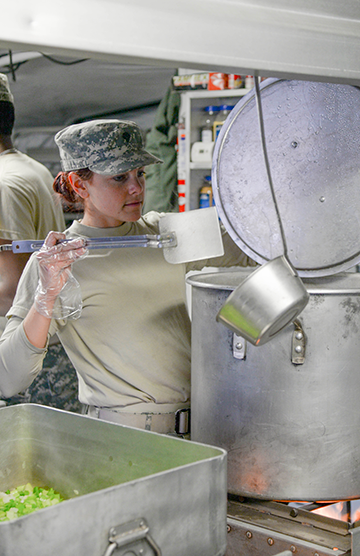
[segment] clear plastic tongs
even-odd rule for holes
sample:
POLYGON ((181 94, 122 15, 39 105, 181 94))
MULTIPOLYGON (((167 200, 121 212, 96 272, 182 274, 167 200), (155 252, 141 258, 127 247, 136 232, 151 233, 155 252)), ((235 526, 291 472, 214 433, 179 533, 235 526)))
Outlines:
MULTIPOLYGON (((112 237, 90 238, 84 238, 85 246, 89 249, 104 249, 138 247, 164 248, 177 246, 176 233, 170 232, 165 234, 151 235, 148 234, 135 236, 120 236, 112 237)), ((31 253, 40 250, 44 243, 44 240, 21 240, 19 241, 13 241, 9 244, 0 245, 0 251, 11 251, 14 253, 31 253)), ((60 241, 63 243, 69 242, 71 238, 60 241)))

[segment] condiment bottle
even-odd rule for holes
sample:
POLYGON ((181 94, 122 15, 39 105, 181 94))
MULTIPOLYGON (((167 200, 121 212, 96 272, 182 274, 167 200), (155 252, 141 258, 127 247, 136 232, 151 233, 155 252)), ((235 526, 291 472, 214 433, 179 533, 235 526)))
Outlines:
POLYGON ((186 158, 187 154, 186 149, 186 138, 185 119, 182 117, 180 117, 177 128, 177 169, 178 191, 178 198, 179 212, 185 212, 186 204, 186 158))
POLYGON ((222 126, 230 113, 234 106, 230 105, 221 105, 220 107, 220 111, 215 120, 213 124, 213 139, 215 142, 217 138, 222 126))
POLYGON ((205 113, 205 117, 204 122, 201 128, 201 142, 205 142, 208 143, 213 141, 213 123, 215 119, 215 115, 219 108, 215 106, 208 106, 204 108, 205 113))
POLYGON ((245 88, 248 89, 252 89, 254 86, 254 76, 250 75, 247 75, 245 79, 245 88))
POLYGON ((203 186, 200 190, 199 199, 199 208, 207 208, 213 206, 213 196, 212 191, 211 176, 205 176, 204 179, 205 184, 203 186))

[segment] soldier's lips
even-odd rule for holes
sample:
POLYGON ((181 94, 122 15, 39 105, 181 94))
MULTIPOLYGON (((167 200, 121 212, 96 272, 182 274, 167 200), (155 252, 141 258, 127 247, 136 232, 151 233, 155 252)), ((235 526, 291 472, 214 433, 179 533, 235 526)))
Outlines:
POLYGON ((125 206, 128 207, 136 207, 142 204, 142 201, 132 201, 134 202, 126 203, 125 202, 125 206))

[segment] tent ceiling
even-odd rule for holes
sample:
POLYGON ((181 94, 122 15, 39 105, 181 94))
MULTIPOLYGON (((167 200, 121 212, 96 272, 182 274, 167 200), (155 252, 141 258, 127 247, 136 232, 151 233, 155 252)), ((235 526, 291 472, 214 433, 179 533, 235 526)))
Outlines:
POLYGON ((360 80, 360 0, 279 0, 151 0, 63 0, 59 3, 42 0, 14 0, 3 5, 1 16, 0 45, 5 48, 39 50, 71 56, 86 55, 123 63, 161 65, 165 67, 198 67, 251 74, 256 70, 265 75, 294 75, 332 80, 360 80))
POLYGON ((39 56, 19 67, 12 87, 16 98, 18 126, 63 125, 80 118, 144 105, 151 106, 162 98, 175 68, 180 67, 250 74, 256 72, 264 76, 289 77, 360 84, 360 0, 282 0, 134 0, 64 0, 60 3, 41 0, 15 0, 2 6, 2 25, 0 31, 0 47, 6 50, 41 52, 55 57, 90 58, 87 62, 63 67, 39 56))
POLYGON ((117 117, 134 110, 137 116, 155 111, 157 105, 163 97, 175 71, 173 68, 121 64, 91 59, 70 58, 58 55, 46 57, 37 52, 12 52, 12 59, 15 72, 15 81, 9 66, 4 64, 9 62, 8 51, 2 50, 0 54, 0 71, 7 74, 14 97, 16 110, 16 128, 53 127, 61 127, 79 120, 100 116, 117 117))

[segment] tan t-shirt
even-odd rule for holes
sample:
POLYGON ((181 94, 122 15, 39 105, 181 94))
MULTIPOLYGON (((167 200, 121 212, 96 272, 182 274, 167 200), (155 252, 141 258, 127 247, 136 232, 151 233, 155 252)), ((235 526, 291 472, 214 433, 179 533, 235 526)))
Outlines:
POLYGON ((0 154, 0 238, 12 240, 33 239, 44 239, 50 230, 62 231, 66 228, 62 208, 59 200, 55 196, 52 189, 53 177, 46 167, 19 151, 11 151, 0 154))
MULTIPOLYGON (((73 264, 73 274, 80 284, 83 304, 81 317, 77 320, 53 321, 51 331, 56 331, 79 375, 79 398, 82 403, 104 407, 137 406, 144 403, 149 404, 183 404, 190 399, 190 324, 185 305, 184 265, 170 265, 165 261, 161 249, 144 248, 90 249, 88 257, 73 264)), ((66 233, 69 238, 78 235, 94 237, 158 233, 158 213, 151 213, 135 223, 126 223, 119 227, 102 229, 84 226, 75 221, 66 233)), ((32 257, 23 273, 13 305, 7 316, 15 315, 23 319, 32 304, 37 281, 37 259, 32 257)), ((21 359, 16 350, 10 360, 9 367, 15 367, 21 359)), ((40 349, 39 362, 41 367, 42 354, 40 349)))
MULTIPOLYGON (((63 231, 65 227, 64 216, 60 201, 55 195, 52 188, 54 178, 46 167, 28 156, 14 149, 0 153, 0 238, 11 241, 29 239, 44 239, 50 230, 63 231)), ((0 317, 0 335, 5 327, 6 321, 5 317, 0 317)))
MULTIPOLYGON (((185 303, 185 266, 166 263, 161 249, 143 248, 90 249, 88 256, 73 264, 73 274, 80 285, 83 305, 81 316, 76 320, 52 320, 50 334, 57 333, 78 374, 79 380, 79 399, 83 404, 136 411, 171 411, 190 404, 190 322, 185 303)), ((32 346, 26 338, 22 323, 33 302, 38 276, 37 258, 31 257, 22 275, 13 304, 7 315, 10 319, 0 342, 0 390, 7 396, 26 388, 40 370, 45 351, 32 346)), ((66 232, 67 237, 93 237, 137 235, 158 233, 158 224, 161 214, 152 211, 138 221, 113 228, 92 228, 75 221, 66 232)), ((249 259, 232 243, 224 257, 208 263, 248 265, 249 259)))

